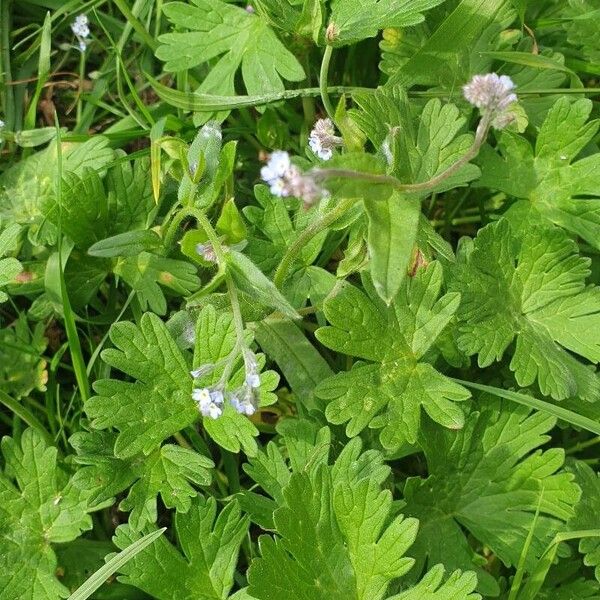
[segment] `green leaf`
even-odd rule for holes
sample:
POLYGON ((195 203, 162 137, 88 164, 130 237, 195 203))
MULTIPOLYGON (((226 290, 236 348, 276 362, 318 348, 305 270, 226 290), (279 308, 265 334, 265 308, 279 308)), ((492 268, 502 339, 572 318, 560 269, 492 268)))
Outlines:
MULTIPOLYGON (((399 87, 390 88, 378 88, 374 94, 359 92, 352 95, 362 110, 353 110, 352 117, 369 137, 375 146, 385 157, 390 171, 398 177, 411 183, 427 181, 447 168, 467 152, 474 140, 471 133, 460 133, 464 128, 466 121, 454 104, 442 104, 439 99, 428 100, 416 121, 411 114, 405 92, 399 87)), ((439 192, 446 191, 463 185, 479 176, 480 171, 475 165, 467 164, 456 173, 442 182, 435 190, 439 192)))
POLYGON ((380 439, 384 448, 395 449, 405 442, 414 443, 417 439, 421 421, 421 406, 433 420, 448 428, 460 429, 464 422, 463 412, 455 402, 466 400, 471 395, 468 391, 439 372, 423 358, 453 316, 459 305, 460 295, 453 292, 439 297, 442 284, 442 269, 440 264, 434 262, 411 278, 405 279, 398 295, 389 308, 374 298, 370 298, 353 286, 345 285, 337 295, 325 301, 325 315, 332 326, 319 329, 316 334, 320 342, 333 350, 372 361, 370 364, 359 363, 352 370, 340 373, 320 384, 316 390, 316 396, 330 401, 326 410, 328 421, 338 424, 347 423, 346 432, 347 436, 355 436, 367 426, 381 428, 380 439))
POLYGON ((76 487, 57 464, 57 448, 45 444, 42 434, 30 428, 23 432, 20 443, 9 437, 2 438, 2 450, 5 462, 4 471, 0 475, 0 571, 3 575, 3 584, 0 594, 1 600, 12 600, 16 598, 33 598, 41 600, 53 600, 67 597, 68 591, 56 578, 57 561, 52 547, 53 543, 65 543, 78 537, 81 532, 92 528, 92 521, 88 514, 87 494, 76 487))
POLYGON ((166 444, 145 459, 138 480, 131 488, 127 497, 120 503, 119 510, 130 511, 129 524, 132 530, 139 531, 148 524, 156 522, 157 518, 157 497, 159 493, 166 508, 175 508, 178 512, 185 513, 190 509, 191 499, 195 497, 197 493, 190 483, 200 486, 208 486, 211 481, 210 468, 214 467, 214 463, 209 459, 191 450, 170 444, 166 444))
MULTIPOLYGON (((428 27, 423 34, 422 44, 410 46, 410 57, 398 66, 388 58, 387 65, 384 57, 383 70, 389 75, 388 84, 409 87, 416 84, 435 85, 445 84, 449 88, 454 88, 457 82, 466 82, 471 74, 469 70, 471 55, 491 28, 496 35, 502 30, 501 24, 509 25, 513 18, 506 19, 506 9, 509 5, 508 0, 462 0, 447 17, 442 20, 432 34, 428 27)), ((382 44, 382 49, 391 52, 395 49, 393 44, 382 44)))
POLYGON ((503 219, 480 230, 474 242, 465 244, 454 269, 449 288, 463 295, 458 313, 460 333, 458 339, 459 347, 468 355, 478 354, 478 366, 485 367, 502 358, 509 345, 516 339, 510 367, 519 385, 525 388, 537 381, 542 393, 559 400, 577 395, 590 401, 600 398, 600 383, 593 372, 573 357, 566 349, 596 363, 600 360, 600 346, 594 332, 600 325, 600 288, 584 286, 588 273, 589 260, 578 255, 576 245, 558 228, 532 225, 521 240, 515 237, 507 220, 503 219))
POLYGON ((113 556, 104 566, 99 569, 82 584, 74 593, 69 596, 68 600, 86 600, 109 579, 109 577, 125 564, 131 560, 140 552, 145 548, 150 545, 159 537, 163 534, 166 528, 161 528, 146 535, 128 546, 121 552, 113 556))
POLYGON ((94 168, 84 167, 80 174, 65 172, 63 176, 61 200, 60 206, 53 197, 47 197, 43 207, 44 213, 50 221, 58 227, 59 221, 63 232, 79 247, 87 251, 90 245, 117 234, 129 233, 133 230, 146 228, 156 213, 156 208, 152 195, 150 182, 147 177, 148 161, 139 160, 132 164, 128 161, 119 163, 109 171, 104 181, 94 168))
POLYGON ((131 231, 115 235, 101 240, 93 244, 88 249, 88 254, 95 257, 106 257, 133 256, 145 251, 154 250, 160 247, 161 243, 160 237, 153 230, 143 230, 139 231, 131 231))
POLYGON ((600 248, 600 204, 598 200, 598 187, 600 180, 600 156, 594 153, 579 160, 575 160, 584 148, 594 137, 600 125, 598 121, 587 122, 593 105, 590 100, 580 99, 573 102, 566 97, 561 97, 550 110, 541 126, 534 150, 526 139, 513 133, 502 132, 499 142, 500 154, 488 148, 481 155, 482 175, 478 185, 500 190, 518 199, 506 214, 514 228, 520 232, 528 230, 531 224, 544 220, 551 222, 582 238, 596 248, 600 248))
POLYGON ((31 328, 24 313, 10 325, 12 326, 0 330, 0 388, 9 395, 17 399, 28 396, 34 390, 45 392, 48 379, 47 362, 43 356, 49 342, 44 334, 46 327, 45 323, 38 323, 31 328))
POLYGON ((302 81, 305 77, 304 71, 296 58, 280 41, 263 19, 241 8, 218 0, 195 0, 192 5, 174 1, 164 6, 163 11, 172 24, 191 31, 165 34, 159 37, 161 44, 155 53, 158 58, 166 62, 165 67, 168 71, 179 71, 197 66, 220 56, 198 89, 199 92, 233 95, 235 74, 241 66, 244 83, 249 94, 260 94, 284 90, 282 78, 291 81, 302 81))
MULTIPOLYGON (((258 206, 246 206, 243 210, 243 214, 252 226, 248 236, 248 244, 244 251, 260 268, 265 274, 273 272, 283 257, 288 248, 312 220, 316 218, 315 212, 316 208, 306 210, 300 207, 300 203, 292 200, 293 211, 288 212, 288 207, 279 198, 272 195, 265 185, 256 185, 254 191, 258 206)), ((323 232, 312 239, 301 251, 298 258, 301 267, 308 267, 314 262, 321 250, 326 233, 323 232)))
MULTIPOLYGON (((7 169, 0 178, 0 218, 6 218, 11 222, 27 225, 29 229, 29 236, 33 239, 40 235, 46 235, 42 229, 43 221, 43 205, 54 197, 55 174, 58 168, 56 143, 52 143, 48 148, 31 156, 7 169)), ((85 168, 89 168, 104 176, 107 166, 114 160, 114 152, 109 146, 107 137, 95 136, 83 143, 62 143, 62 172, 81 176, 85 168)))
MULTIPOLYGON (((241 543, 246 535, 249 522, 247 517, 242 516, 237 501, 227 503, 217 516, 217 501, 212 497, 206 499, 198 495, 192 502, 191 509, 185 514, 177 513, 175 517, 175 530, 183 556, 163 535, 153 545, 144 549, 119 568, 121 582, 135 586, 159 600, 172 600, 176 598, 196 598, 200 600, 226 600, 233 585, 233 577, 241 543)), ((113 541, 121 549, 141 538, 126 525, 118 527, 113 541)))
POLYGON ((137 255, 128 256, 120 259, 113 268, 114 273, 120 276, 137 294, 142 310, 149 308, 158 314, 163 315, 167 312, 167 302, 161 286, 171 289, 180 295, 188 295, 199 287, 200 281, 196 273, 196 267, 190 263, 175 259, 171 259, 146 252, 142 252, 137 255))
MULTIPOLYGON (((581 499, 575 509, 575 514, 568 523, 570 531, 581 530, 600 529, 600 522, 598 506, 600 502, 600 476, 592 468, 582 461, 575 461, 567 466, 566 470, 574 475, 575 481, 580 487, 582 491, 581 499)), ((584 565, 593 567, 596 578, 600 582, 600 537, 584 537, 579 542, 579 552, 584 555, 584 565)))
POLYGON ((477 583, 477 577, 475 573, 471 572, 467 572, 463 573, 459 570, 452 572, 446 581, 443 582, 444 573, 444 569, 443 565, 439 564, 433 567, 421 580, 418 584, 409 590, 393 596, 388 600, 478 600, 482 597, 478 593, 473 593, 477 583))
POLYGON ((230 250, 226 256, 227 269, 233 278, 238 288, 243 292, 248 294, 261 304, 265 306, 273 308, 289 318, 299 318, 298 314, 294 308, 286 299, 277 288, 250 259, 243 254, 234 250, 230 250))
MULTIPOLYGON (((21 231, 20 225, 13 223, 0 232, 0 288, 8 284, 12 283, 17 275, 22 272, 23 268, 22 264, 15 257, 1 258, 14 249, 21 231)), ((0 289, 0 304, 9 298, 6 293, 0 289)))
POLYGON ((485 397, 485 407, 480 412, 472 411, 461 431, 451 432, 426 420, 419 441, 425 453, 429 475, 426 479, 409 478, 404 487, 405 513, 420 519, 420 531, 413 550, 420 568, 440 562, 450 569, 477 569, 482 594, 498 595, 498 584, 490 573, 475 566, 478 561, 463 532, 463 527, 507 565, 516 565, 527 536, 533 525, 536 509, 540 506, 529 553, 525 560, 526 570, 530 572, 550 541, 573 515, 581 493, 572 476, 560 470, 564 460, 564 450, 556 448, 532 452, 550 438, 546 433, 554 427, 557 420, 541 413, 532 413, 525 407, 492 401, 489 397, 485 397))
POLYGON ((356 43, 364 39, 376 36, 379 30, 389 27, 410 27, 422 22, 425 18, 422 12, 440 4, 444 0, 364 0, 358 4, 350 0, 332 0, 328 27, 331 32, 331 43, 335 46, 342 46, 356 43))
POLYGON ((368 221, 368 248, 370 256, 370 272, 376 290, 380 297, 389 305, 398 292, 403 281, 407 275, 410 260, 412 256, 416 239, 420 212, 420 203, 417 199, 407 197, 397 192, 393 192, 387 200, 378 201, 366 198, 364 202, 368 221))
POLYGON ((333 374, 327 363, 295 323, 282 320, 264 320, 256 327, 255 334, 257 342, 270 358, 276 362, 283 375, 300 402, 309 408, 313 408, 314 402, 312 396, 315 388, 319 383, 333 374))
MULTIPOLYGON (((259 540, 261 556, 253 561, 248 572, 249 594, 258 600, 277 598, 312 600, 331 599, 382 600, 391 582, 406 574, 413 564, 413 559, 403 556, 415 540, 418 522, 394 513, 391 492, 380 489, 389 472, 389 467, 381 465, 381 455, 375 451, 361 452, 361 441, 357 437, 346 446, 332 467, 321 461, 292 474, 282 490, 279 507, 274 513, 277 537, 262 536, 259 540)), ((468 583, 455 575, 451 580, 461 580, 464 593, 472 592, 476 579, 470 574, 468 583)), ((456 597, 477 600, 478 595, 464 595, 456 597)))
MULTIPOLYGON (((232 355, 236 348, 237 340, 233 316, 229 313, 217 313, 213 305, 208 305, 199 314, 196 326, 196 340, 193 363, 195 368, 208 364, 216 365, 229 357, 235 359, 232 355)), ((258 430, 251 420, 239 413, 227 403, 224 407, 223 414, 217 419, 204 418, 203 424, 206 431, 219 445, 231 452, 238 452, 242 449, 249 456, 256 454, 257 444, 254 438, 258 435, 258 430)), ((278 386, 279 376, 271 370, 260 374, 259 407, 273 404, 277 397, 271 392, 278 386)), ((209 375, 199 380, 199 386, 215 385, 221 380, 225 366, 219 366, 209 375)), ((244 368, 239 368, 231 375, 227 388, 232 391, 243 384, 245 376, 244 368)), ((246 343, 251 344, 252 336, 248 333, 246 337, 246 343)), ((264 358, 259 357, 259 367, 264 366, 264 358)))
POLYGON ((141 452, 148 455, 164 440, 194 422, 199 415, 192 397, 192 381, 186 361, 163 323, 158 316, 148 313, 142 316, 139 327, 129 322, 117 323, 111 327, 110 337, 115 347, 102 351, 102 358, 109 365, 134 378, 134 382, 111 379, 96 380, 93 387, 98 395, 89 399, 85 406, 85 411, 92 420, 93 427, 100 429, 114 427, 119 431, 114 448, 115 456, 119 458, 129 458, 141 452))

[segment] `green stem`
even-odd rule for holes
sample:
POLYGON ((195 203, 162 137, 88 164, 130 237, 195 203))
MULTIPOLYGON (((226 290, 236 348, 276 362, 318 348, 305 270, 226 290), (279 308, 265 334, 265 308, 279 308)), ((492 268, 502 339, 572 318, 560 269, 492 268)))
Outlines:
POLYGON ((18 402, 1 390, 0 391, 0 402, 26 423, 26 424, 40 432, 49 446, 55 445, 52 437, 42 424, 22 403, 18 402))
POLYGON ((12 82, 10 39, 11 20, 11 0, 0 0, 0 85, 0 92, 3 98, 4 117, 6 129, 12 131, 17 129, 16 124, 14 89, 12 82))
POLYGON ((244 325, 240 307, 238 294, 233 280, 230 274, 226 272, 225 279, 232 309, 235 330, 236 332, 237 343, 236 343, 238 350, 243 348, 245 346, 244 331, 244 325))
POLYGON ((580 451, 588 448, 600 443, 600 436, 581 442, 580 442, 569 448, 565 452, 566 455, 574 454, 580 451))
POLYGON ((319 79, 319 88, 322 101, 325 109, 329 117, 334 121, 335 110, 330 100, 328 93, 328 72, 333 49, 332 45, 327 45, 324 52, 321 65, 319 79))
POLYGON ((359 199, 357 198, 348 198, 341 201, 330 211, 317 220, 313 222, 307 227, 302 232, 294 242, 287 250, 276 270, 274 277, 274 284, 280 289, 287 276, 290 267, 304 247, 318 234, 344 215, 359 199))
POLYGON ((144 26, 134 14, 125 0, 113 0, 114 3, 136 32, 148 46, 154 51, 155 51, 158 46, 158 42, 147 32, 144 26))
POLYGON ((408 193, 427 192, 431 191, 469 162, 476 157, 487 136, 490 126, 490 115, 485 114, 478 125, 475 138, 471 146, 464 155, 439 174, 424 182, 409 184, 403 183, 394 176, 368 173, 338 168, 324 169, 318 168, 311 171, 312 175, 318 180, 333 177, 348 179, 355 179, 379 185, 388 185, 401 192, 408 193))
POLYGON ((85 68, 85 50, 84 52, 80 52, 79 69, 78 94, 77 98, 76 119, 76 123, 77 127, 80 124, 82 115, 82 98, 84 86, 85 68))

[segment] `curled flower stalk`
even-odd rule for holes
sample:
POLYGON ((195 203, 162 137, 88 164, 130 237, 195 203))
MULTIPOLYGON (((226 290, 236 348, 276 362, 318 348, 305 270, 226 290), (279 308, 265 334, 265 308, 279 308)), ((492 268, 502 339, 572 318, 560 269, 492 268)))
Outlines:
MULTIPOLYGON (((480 110, 481 118, 478 124, 473 142, 464 154, 440 173, 423 182, 413 183, 406 183, 391 175, 367 173, 343 168, 315 168, 301 176, 305 179, 312 181, 312 185, 320 189, 324 181, 330 178, 353 179, 378 185, 385 185, 406 194, 431 192, 476 157, 484 143, 491 127, 502 130, 515 119, 511 109, 518 97, 514 92, 515 86, 509 77, 492 73, 484 75, 477 75, 462 88, 465 99, 480 110)), ((281 261, 275 273, 274 283, 279 287, 283 284, 291 265, 304 245, 329 225, 342 216, 341 210, 346 210, 355 203, 354 199, 347 207, 342 203, 310 225, 288 249, 281 261)))

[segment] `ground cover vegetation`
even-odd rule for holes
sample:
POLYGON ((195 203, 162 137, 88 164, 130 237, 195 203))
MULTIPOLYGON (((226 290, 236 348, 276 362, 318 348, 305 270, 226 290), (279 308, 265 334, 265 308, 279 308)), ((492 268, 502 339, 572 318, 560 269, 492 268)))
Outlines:
POLYGON ((0 0, 0 596, 0 600, 114 599, 205 600, 563 600, 600 598, 600 379, 596 368, 600 360, 600 4, 591 0, 270 0, 0 0))

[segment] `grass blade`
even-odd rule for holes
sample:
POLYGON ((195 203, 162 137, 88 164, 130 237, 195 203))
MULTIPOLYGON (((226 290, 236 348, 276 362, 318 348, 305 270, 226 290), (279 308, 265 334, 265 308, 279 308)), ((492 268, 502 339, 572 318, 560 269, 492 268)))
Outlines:
POLYGON ((11 411, 25 422, 29 426, 39 431, 43 435, 46 442, 49 446, 55 445, 52 437, 42 424, 28 408, 21 403, 15 400, 3 391, 0 389, 0 403, 7 407, 11 411))
POLYGON ((575 412, 525 394, 509 390, 505 390, 494 386, 485 385, 453 378, 454 381, 468 388, 474 389, 494 395, 550 414, 570 424, 591 432, 600 435, 600 423, 575 412))
POLYGON ((162 535, 166 529, 164 527, 142 537, 114 556, 103 566, 94 573, 74 592, 68 598, 68 600, 85 600, 91 596, 104 582, 120 568, 136 555, 162 535))

